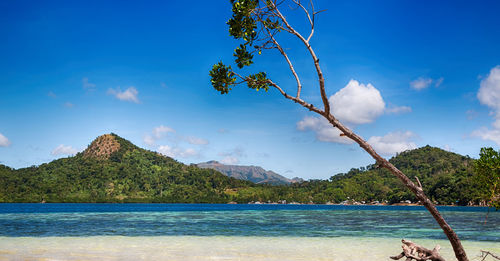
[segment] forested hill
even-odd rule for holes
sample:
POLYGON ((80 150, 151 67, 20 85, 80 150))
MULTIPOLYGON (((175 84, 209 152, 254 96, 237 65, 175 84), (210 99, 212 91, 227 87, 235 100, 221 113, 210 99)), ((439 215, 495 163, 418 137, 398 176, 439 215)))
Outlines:
MULTIPOLYGON (((389 172, 371 165, 332 176, 329 180, 312 180, 288 185, 274 186, 230 178, 215 170, 209 169, 201 169, 194 165, 186 165, 152 151, 145 150, 114 134, 107 134, 99 137, 90 144, 86 150, 72 157, 63 158, 38 166, 15 170, 0 164, 0 202, 176 202, 225 203, 231 201, 245 203, 250 201, 273 202, 284 200, 291 202, 337 203, 347 200, 363 201, 370 202, 375 201, 395 203, 405 200, 414 201, 414 196, 389 172)), ((405 152, 389 160, 413 180, 418 176, 428 196, 441 204, 454 204, 465 205, 470 203, 477 204, 482 187, 478 186, 473 178, 473 159, 427 146, 414 150, 405 152)))
POLYGON ((90 144, 87 149, 73 157, 63 158, 39 166, 14 170, 0 164, 0 202, 123 202, 226 202, 230 199, 226 190, 236 187, 244 187, 254 185, 249 182, 242 181, 227 177, 219 172, 209 169, 200 169, 194 166, 187 166, 172 159, 156 153, 139 148, 128 141, 114 134, 107 134, 99 137, 90 144))
MULTIPOLYGON (((456 204, 461 205, 478 204, 480 192, 486 188, 479 186, 474 178, 474 159, 427 145, 421 148, 404 152, 389 160, 415 182, 417 176, 420 180, 425 192, 431 199, 440 204, 456 204)), ((348 199, 353 199, 359 201, 387 201, 391 203, 397 203, 403 200, 410 200, 415 203, 415 196, 391 173, 385 169, 377 168, 374 164, 366 167, 354 168, 346 173, 342 173, 332 176, 329 181, 321 180, 315 180, 296 185, 298 190, 313 191, 313 201, 332 200, 336 202, 348 199)))

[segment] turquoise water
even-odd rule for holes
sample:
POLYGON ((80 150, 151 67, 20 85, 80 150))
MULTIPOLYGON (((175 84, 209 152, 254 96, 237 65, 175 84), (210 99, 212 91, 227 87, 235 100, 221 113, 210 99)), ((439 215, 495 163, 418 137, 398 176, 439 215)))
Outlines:
MULTIPOLYGON (((437 239, 446 239, 442 231, 428 212, 423 207, 382 206, 299 205, 238 205, 216 204, 0 204, 0 237, 77 237, 100 236, 216 236, 259 237, 321 237, 328 238, 343 237, 437 239)), ((474 207, 443 207, 439 210, 462 240, 490 242, 500 242, 500 212, 489 212, 488 222, 484 224, 487 209, 474 207)))

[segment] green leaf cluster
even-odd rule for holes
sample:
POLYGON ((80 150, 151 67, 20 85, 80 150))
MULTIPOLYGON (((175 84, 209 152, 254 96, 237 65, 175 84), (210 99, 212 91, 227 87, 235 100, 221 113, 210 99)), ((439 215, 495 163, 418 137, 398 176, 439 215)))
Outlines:
POLYGON ((235 63, 236 61, 237 65, 240 69, 244 67, 244 66, 248 66, 252 64, 253 63, 252 58, 253 60, 253 55, 248 52, 246 48, 246 45, 240 44, 240 45, 235 51, 234 55, 232 55, 236 57, 235 63))
POLYGON ((261 89, 263 89, 267 92, 269 88, 269 86, 271 86, 269 81, 265 72, 258 72, 260 73, 249 75, 247 78, 247 84, 249 88, 254 89, 258 91, 261 89))
MULTIPOLYGON (((260 55, 262 51, 270 41, 261 39, 257 30, 260 25, 261 30, 275 32, 281 30, 281 25, 276 17, 270 17, 272 4, 269 1, 265 6, 261 7, 258 0, 231 0, 232 8, 232 16, 227 23, 229 27, 229 34, 234 38, 244 40, 234 51, 235 62, 239 69, 252 65, 254 56, 253 53, 257 52, 260 55), (248 50, 253 47, 255 50, 248 50)), ((233 73, 230 66, 226 66, 221 62, 213 66, 210 72, 212 86, 223 94, 228 93, 231 88, 230 86, 237 84, 231 73, 233 73)), ((265 73, 261 72, 241 78, 246 81, 249 88, 257 90, 264 89, 267 91, 270 85, 265 73)))
POLYGON ((231 68, 231 66, 227 66, 225 65, 221 62, 217 63, 219 64, 214 65, 212 69, 209 73, 209 74, 211 78, 211 83, 212 85, 216 90, 221 92, 221 94, 225 94, 229 92, 230 89, 231 91, 231 86, 235 84, 236 80, 236 79, 235 75, 231 68))
POLYGON ((229 31, 230 35, 237 39, 241 39, 241 38, 247 42, 253 42, 257 36, 255 29, 257 29, 257 24, 256 20, 252 17, 252 13, 258 5, 259 0, 231 0, 233 14, 231 19, 227 23, 229 26, 229 31))

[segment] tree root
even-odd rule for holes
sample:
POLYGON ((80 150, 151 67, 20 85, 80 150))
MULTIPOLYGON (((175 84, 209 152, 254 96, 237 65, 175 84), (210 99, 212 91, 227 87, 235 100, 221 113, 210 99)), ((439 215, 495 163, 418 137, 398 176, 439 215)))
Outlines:
POLYGON ((403 252, 396 256, 389 257, 394 260, 398 260, 406 256, 406 261, 410 261, 414 260, 419 261, 424 261, 428 260, 435 261, 445 261, 445 259, 439 254, 440 246, 438 245, 432 250, 427 249, 410 241, 402 239, 402 246, 403 252))

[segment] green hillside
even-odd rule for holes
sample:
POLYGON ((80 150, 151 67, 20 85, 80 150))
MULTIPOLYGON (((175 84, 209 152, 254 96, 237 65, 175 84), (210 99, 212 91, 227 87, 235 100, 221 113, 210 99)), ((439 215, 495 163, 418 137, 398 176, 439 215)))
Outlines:
MULTIPOLYGON (((152 151, 145 150, 114 134, 107 134, 99 137, 90 144, 86 150, 74 156, 60 159, 34 167, 15 170, 0 164, 0 202, 176 202, 225 203, 231 201, 242 203, 253 201, 271 201, 286 200, 290 202, 338 203, 347 200, 371 202, 375 201, 395 203, 405 200, 414 201, 414 196, 389 172, 371 165, 335 175, 328 180, 313 180, 287 185, 276 186, 253 183, 228 177, 215 170, 198 168, 194 165, 186 165, 152 151)), ((473 178, 473 159, 427 146, 418 149, 402 153, 390 160, 413 180, 418 175, 428 196, 440 204, 456 204, 463 205, 479 203, 479 193, 482 188, 476 184, 473 178)))
MULTIPOLYGON (((422 184, 425 192, 430 199, 440 204, 454 204, 463 205, 479 203, 479 194, 482 189, 473 177, 474 173, 473 163, 474 159, 428 146, 402 153, 389 160, 415 182, 417 176, 422 184)), ((415 202, 415 197, 395 176, 385 169, 378 168, 374 165, 350 170, 348 173, 342 173, 332 176, 328 181, 322 180, 310 181, 295 185, 298 190, 311 193, 313 202, 333 201, 338 202, 349 199, 368 202, 375 201, 387 201, 391 203, 397 203, 404 200, 415 202)))
POLYGON ((47 202, 228 202, 229 196, 224 192, 229 188, 252 185, 251 183, 229 178, 222 174, 213 170, 187 166, 172 159, 150 151, 139 148, 128 141, 114 134, 108 134, 99 137, 89 145, 87 149, 73 157, 63 158, 39 166, 14 170, 4 166, 0 166, 0 202, 39 202, 43 200, 47 202))

